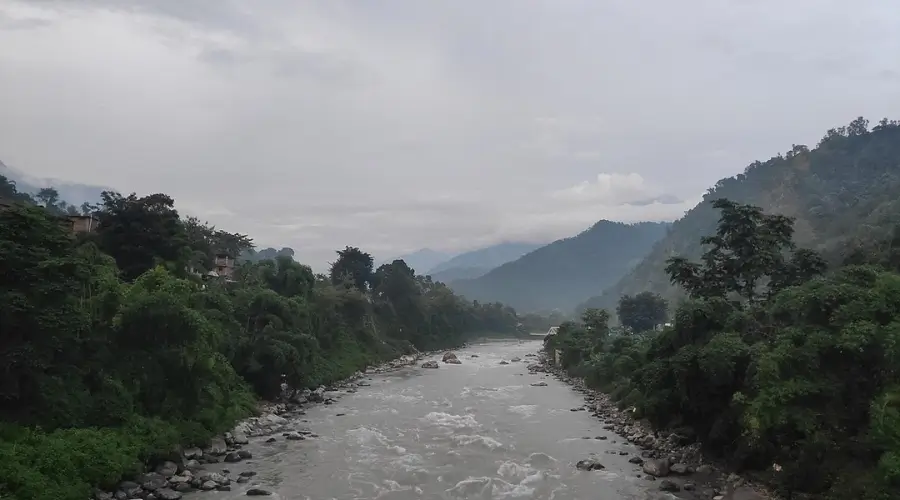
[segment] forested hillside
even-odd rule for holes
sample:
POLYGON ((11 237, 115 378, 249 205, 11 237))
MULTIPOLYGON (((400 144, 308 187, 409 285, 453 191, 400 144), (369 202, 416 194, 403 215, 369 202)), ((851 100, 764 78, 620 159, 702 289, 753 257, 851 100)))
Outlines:
POLYGON ((719 181, 707 194, 702 202, 673 224, 671 230, 636 267, 601 295, 590 299, 580 307, 614 308, 619 296, 647 291, 660 293, 672 303, 683 295, 670 282, 664 271, 666 259, 675 254, 697 259, 701 253, 700 238, 715 231, 717 214, 707 201, 724 198, 761 207, 767 212, 794 217, 795 239, 799 245, 821 251, 829 262, 835 263, 853 255, 856 249, 885 245, 900 217, 900 128, 896 121, 883 120, 870 129, 865 118, 858 118, 846 126, 829 130, 814 149, 795 144, 786 154, 749 165, 743 173, 719 181))
POLYGON ((126 474, 135 472, 143 461, 169 453, 177 445, 205 444, 213 433, 223 431, 254 410, 255 398, 276 396, 284 381, 294 387, 312 387, 341 379, 372 364, 412 351, 455 346, 474 335, 493 333, 517 335, 520 323, 515 311, 499 304, 473 304, 452 293, 448 287, 417 275, 401 260, 373 268, 372 256, 354 247, 339 251, 328 276, 314 275, 310 268, 286 256, 238 265, 231 274, 213 272, 226 256, 236 256, 253 247, 250 237, 223 231, 191 218, 180 217, 171 198, 161 193, 143 197, 104 193, 102 204, 90 212, 100 222, 94 231, 76 234, 57 204, 44 208, 33 205, 7 179, 0 177, 0 195, 6 203, 0 211, 0 367, 0 497, 17 499, 82 500, 91 497, 91 486, 109 487, 126 474))
MULTIPOLYGON (((625 335, 611 332, 606 310, 586 309, 581 322, 565 322, 547 343, 547 350, 561 350, 562 367, 612 396, 622 408, 631 408, 634 416, 674 433, 666 439, 688 442, 699 440, 706 450, 741 472, 753 471, 787 499, 848 500, 892 500, 900 489, 900 260, 900 237, 881 248, 869 247, 857 253, 856 259, 877 265, 839 267, 828 272, 825 259, 816 252, 795 245, 795 221, 778 214, 766 214, 757 207, 720 199, 702 208, 720 213, 718 226, 694 244, 705 248, 699 261, 674 256, 662 264, 661 272, 678 285, 689 299, 677 307, 670 327, 655 333, 653 320, 625 335)), ((885 156, 891 151, 885 138, 896 137, 896 124, 869 134, 829 135, 842 144, 840 151, 852 150, 873 162, 844 159, 843 167, 848 184, 861 177, 858 170, 880 171, 886 184, 894 178, 881 169, 893 164, 885 156), (881 154, 864 155, 872 147, 881 154)), ((855 204, 832 200, 816 214, 841 206, 870 213, 865 199, 855 204)), ((870 203, 890 207, 886 192, 869 183, 870 203)), ((835 226, 843 224, 849 214, 831 212, 835 226)), ((822 228, 827 219, 809 218, 811 227, 822 228)), ((633 313, 635 308, 618 307, 619 316, 633 313)), ((638 325, 623 316, 622 324, 638 325)), ((877 216, 862 218, 882 222, 877 216)))
POLYGON ((522 311, 551 310, 557 308, 569 310, 585 298, 598 293, 618 280, 629 268, 637 263, 667 231, 669 223, 650 223, 626 224, 602 220, 577 236, 556 241, 533 251, 514 261, 506 263, 475 279, 454 281, 449 284, 455 291, 471 299, 482 301, 500 301, 522 311))

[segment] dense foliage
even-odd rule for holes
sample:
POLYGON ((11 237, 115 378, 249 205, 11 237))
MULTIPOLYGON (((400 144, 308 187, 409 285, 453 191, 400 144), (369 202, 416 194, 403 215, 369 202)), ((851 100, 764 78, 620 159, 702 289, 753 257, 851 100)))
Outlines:
POLYGON ((666 260, 674 254, 698 260, 703 252, 701 238, 716 231, 717 212, 709 202, 721 198, 761 207, 768 213, 789 216, 794 219, 794 239, 798 245, 815 250, 831 263, 838 264, 852 257, 856 263, 869 262, 873 255, 882 254, 890 245, 893 227, 900 222, 900 161, 900 123, 883 119, 873 127, 863 118, 858 118, 846 126, 829 130, 814 149, 800 144, 764 162, 757 161, 747 166, 743 173, 722 179, 709 189, 704 200, 672 225, 671 229, 633 269, 602 294, 587 300, 582 307, 614 308, 620 296, 649 291, 660 294, 672 304, 685 295, 679 287, 673 286, 665 272, 666 260))
POLYGON ((449 284, 453 290, 471 299, 500 301, 521 311, 542 312, 558 309, 569 311, 588 296, 594 295, 613 284, 641 259, 666 234, 669 224, 645 222, 634 224, 626 224, 602 220, 576 236, 560 240, 539 248, 511 262, 506 263, 475 279, 454 281, 449 284))
POLYGON ((721 199, 712 203, 721 213, 716 233, 703 239, 705 251, 698 263, 679 257, 670 258, 665 271, 689 296, 676 310, 672 326, 657 332, 610 336, 591 319, 603 316, 590 308, 582 324, 569 323, 547 342, 549 350, 561 350, 563 366, 604 390, 658 427, 674 428, 688 437, 695 437, 738 469, 768 470, 773 482, 788 498, 802 493, 818 498, 887 500, 900 486, 900 275, 875 266, 846 266, 825 275, 826 263, 815 251, 794 248, 792 218, 765 214, 758 208, 721 199))
MULTIPOLYGON (((239 263, 230 279, 211 273, 224 257, 246 254, 253 244, 247 236, 222 231, 194 219, 180 217, 170 197, 158 194, 143 197, 104 193, 102 206, 96 207, 97 230, 74 238, 57 200, 47 200, 45 208, 21 202, 0 211, 0 428, 0 498, 85 500, 92 486, 108 486, 151 459, 170 453, 177 445, 202 444, 254 410, 256 397, 277 397, 283 382, 300 389, 336 381, 379 361, 413 351, 458 346, 473 334, 519 334, 520 322, 514 310, 501 305, 466 302, 443 285, 417 275, 402 260, 373 269, 371 256, 352 247, 340 251, 329 276, 319 276, 287 255, 239 263)), ((31 200, 1 178, 4 198, 22 202, 31 200)))

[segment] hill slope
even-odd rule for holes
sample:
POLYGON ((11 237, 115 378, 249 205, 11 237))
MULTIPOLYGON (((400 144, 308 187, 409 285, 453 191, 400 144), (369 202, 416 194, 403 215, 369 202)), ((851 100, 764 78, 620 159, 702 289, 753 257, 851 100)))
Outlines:
POLYGON ((505 263, 510 262, 546 244, 542 243, 503 242, 492 246, 462 253, 433 267, 427 273, 434 275, 452 269, 482 269, 486 272, 505 263))
POLYGON ((433 281, 445 283, 449 283, 454 281, 477 278, 485 274, 491 270, 491 268, 477 267, 454 267, 448 269, 429 274, 433 281))
POLYGON ((506 263, 475 279, 450 282, 451 288, 472 300, 502 302, 524 312, 528 311, 572 308, 580 301, 612 284, 652 248, 653 244, 665 235, 669 223, 640 223, 631 225, 603 220, 576 236, 556 241, 533 251, 514 261, 506 263))
POLYGON ((876 245, 890 237, 893 226, 900 223, 900 124, 883 120, 870 131, 866 120, 859 118, 847 126, 829 130, 814 150, 795 145, 790 152, 748 166, 742 174, 720 180, 707 194, 702 202, 673 224, 671 230, 634 269, 601 295, 591 298, 579 307, 603 307, 613 310, 620 295, 652 290, 673 302, 681 296, 669 282, 664 270, 666 259, 674 255, 697 259, 701 252, 699 238, 714 232, 718 215, 708 202, 719 197, 762 207, 766 212, 795 217, 795 241, 800 246, 819 250, 834 263, 843 259, 856 247, 876 245))

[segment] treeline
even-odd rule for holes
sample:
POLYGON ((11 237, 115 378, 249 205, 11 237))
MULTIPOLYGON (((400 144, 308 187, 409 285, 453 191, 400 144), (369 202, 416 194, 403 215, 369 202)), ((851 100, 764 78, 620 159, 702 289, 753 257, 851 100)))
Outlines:
MULTIPOLYGON (((632 334, 610 332, 606 310, 588 309, 580 323, 565 323, 547 343, 548 350, 561 350, 563 366, 614 397, 622 407, 635 407, 636 417, 702 442, 708 450, 738 469, 760 471, 787 498, 861 499, 884 500, 895 498, 900 484, 900 274, 896 274, 897 250, 872 254, 867 260, 854 253, 854 260, 867 265, 846 265, 828 271, 825 260, 813 251, 794 247, 792 218, 764 213, 758 208, 721 199, 712 203, 721 213, 716 233, 702 239, 705 250, 699 262, 670 257, 665 270, 673 283, 681 287, 689 297, 676 308, 671 325, 656 333, 650 326, 660 324, 657 316, 632 334)), ((619 310, 633 315, 620 321, 634 323, 633 307, 619 310)), ((653 309, 645 299, 643 310, 653 309)))
POLYGON ((108 487, 154 458, 165 456, 179 445, 201 445, 254 411, 256 399, 278 396, 283 382, 298 388, 330 383, 381 361, 414 351, 457 346, 473 335, 520 333, 516 312, 499 304, 468 303, 443 285, 419 276, 401 260, 373 269, 372 256, 354 247, 339 251, 328 275, 318 275, 288 256, 239 264, 231 275, 213 272, 225 257, 239 256, 253 247, 248 236, 222 231, 192 218, 180 218, 170 197, 158 194, 143 197, 104 193, 102 203, 90 211, 98 220, 97 230, 75 236, 58 210, 32 205, 5 179, 0 179, 0 196, 19 202, 0 210, 0 472, 0 498, 85 500, 93 487, 108 487))

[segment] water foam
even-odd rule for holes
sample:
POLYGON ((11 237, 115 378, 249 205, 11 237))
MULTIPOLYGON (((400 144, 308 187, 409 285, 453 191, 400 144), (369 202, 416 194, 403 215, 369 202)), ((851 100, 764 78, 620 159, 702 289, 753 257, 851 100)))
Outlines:
POLYGON ((533 416, 537 409, 537 405, 517 405, 509 407, 509 411, 513 413, 521 415, 525 417, 529 417, 533 416))
POLYGON ((462 429, 475 429, 481 427, 473 415, 456 415, 443 412, 429 412, 423 419, 428 422, 435 425, 459 430, 462 429))

